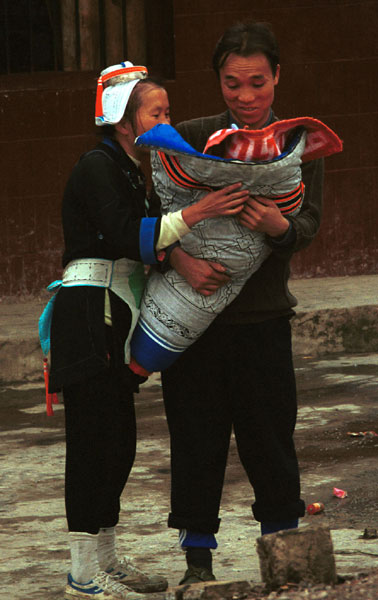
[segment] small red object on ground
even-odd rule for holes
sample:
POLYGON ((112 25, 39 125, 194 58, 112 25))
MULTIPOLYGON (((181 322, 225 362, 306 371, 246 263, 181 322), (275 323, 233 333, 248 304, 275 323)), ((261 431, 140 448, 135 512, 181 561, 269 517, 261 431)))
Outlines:
POLYGON ((366 431, 362 432, 362 431, 360 432, 348 432, 348 435, 352 437, 377 437, 378 435, 375 431, 366 431))
POLYGON ((341 489, 334 487, 333 490, 333 494, 334 496, 340 498, 344 498, 348 496, 347 492, 341 489))
POLYGON ((324 511, 324 504, 320 502, 314 502, 316 503, 309 504, 307 507, 307 513, 312 515, 320 513, 324 511))

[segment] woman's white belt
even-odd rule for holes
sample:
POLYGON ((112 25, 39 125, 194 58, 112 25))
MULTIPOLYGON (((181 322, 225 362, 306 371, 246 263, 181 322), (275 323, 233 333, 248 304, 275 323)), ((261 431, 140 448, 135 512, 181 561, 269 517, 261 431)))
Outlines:
MULTIPOLYGON (((106 259, 90 258, 72 260, 65 268, 61 280, 55 281, 46 288, 51 291, 57 292, 60 287, 91 286, 109 288, 129 306, 132 316, 132 321, 129 333, 125 343, 125 363, 130 363, 130 352, 129 343, 139 316, 139 306, 145 283, 144 268, 142 263, 125 258, 119 259, 114 261, 106 259)), ((50 348, 50 335, 53 305, 55 298, 55 294, 44 309, 39 321, 39 334, 43 353, 47 355, 50 348)))
MULTIPOLYGON (((69 263, 64 269, 62 277, 62 286, 67 287, 82 285, 89 285, 107 288, 111 287, 114 266, 117 261, 91 258, 92 259, 77 259, 69 263)), ((119 259, 123 261, 128 259, 119 259)))

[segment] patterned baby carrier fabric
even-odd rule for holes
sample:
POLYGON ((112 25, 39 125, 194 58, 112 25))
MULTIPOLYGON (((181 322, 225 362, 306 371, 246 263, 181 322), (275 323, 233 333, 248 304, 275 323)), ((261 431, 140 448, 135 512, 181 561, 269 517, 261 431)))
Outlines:
MULTIPOLYGON (((155 188, 161 199, 163 213, 178 210, 196 202, 208 192, 241 181, 253 196, 264 196, 275 201, 283 214, 294 216, 300 211, 305 191, 301 179, 301 162, 338 152, 343 148, 336 134, 321 122, 311 118, 305 117, 283 121, 278 121, 261 130, 228 129, 217 131, 210 137, 203 153, 197 152, 170 125, 158 125, 138 138, 136 143, 153 149, 151 153, 152 176, 155 188), (223 141, 226 149, 226 159, 205 152, 223 141)), ((236 217, 221 217, 198 222, 181 241, 181 247, 194 257, 217 262, 225 266, 232 280, 210 296, 199 295, 173 268, 164 274, 153 271, 148 281, 142 300, 140 317, 131 342, 131 355, 148 372, 163 370, 172 364, 186 348, 199 338, 217 315, 237 296, 248 278, 256 271, 271 252, 263 233, 251 231, 240 224, 236 217)))

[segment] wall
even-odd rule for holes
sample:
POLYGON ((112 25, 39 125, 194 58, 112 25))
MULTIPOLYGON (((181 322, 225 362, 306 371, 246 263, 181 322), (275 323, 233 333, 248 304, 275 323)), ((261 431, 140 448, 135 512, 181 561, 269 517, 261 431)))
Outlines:
MULTIPOLYGON (((377 199, 377 130, 378 82, 376 77, 378 58, 378 4, 376 0, 349 1, 345 0, 235 0, 231 3, 221 3, 217 0, 174 0, 174 11, 176 80, 167 83, 174 121, 221 111, 223 106, 216 79, 210 68, 212 50, 218 37, 231 22, 248 17, 271 22, 281 45, 281 76, 274 107, 277 114, 285 118, 307 115, 321 119, 336 131, 344 141, 344 153, 326 159, 325 207, 321 231, 311 247, 297 255, 293 262, 293 276, 298 277, 331 276, 377 273, 377 219, 374 205, 377 199), (233 8, 218 8, 222 4, 233 8)), ((0 76, 0 130, 1 176, 0 207, 2 218, 2 234, 0 238, 0 296, 39 294, 46 284, 60 276, 60 258, 63 244, 60 227, 60 202, 66 179, 78 156, 94 143, 93 124, 96 72, 0 76)))
POLYGON ((279 41, 281 52, 281 76, 274 105, 275 113, 284 118, 299 116, 312 116, 320 119, 337 132, 344 142, 344 153, 326 158, 326 167, 324 215, 320 233, 311 246, 296 256, 293 262, 293 274, 297 277, 333 276, 377 273, 378 231, 375 205, 378 199, 378 134, 378 80, 375 75, 378 71, 378 2, 374 0, 349 1, 345 0, 237 0, 222 3, 217 0, 176 0, 175 5, 176 62, 176 85, 171 94, 175 117, 179 120, 194 116, 212 114, 223 109, 216 79, 211 70, 211 57, 215 42, 226 27, 238 20, 250 18, 271 23, 279 41))
POLYGON ((65 182, 69 173, 80 154, 94 143, 94 92, 96 80, 94 74, 73 73, 61 74, 15 75, 0 78, 0 121, 1 185, 0 200, 2 219, 2 234, 0 238, 0 295, 5 296, 37 294, 50 282, 60 276, 60 262, 63 244, 60 221, 60 204, 65 182))

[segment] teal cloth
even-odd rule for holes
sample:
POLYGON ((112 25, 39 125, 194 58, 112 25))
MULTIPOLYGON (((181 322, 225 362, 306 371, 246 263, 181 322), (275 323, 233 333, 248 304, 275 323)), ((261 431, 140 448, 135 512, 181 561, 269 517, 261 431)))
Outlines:
POLYGON ((46 289, 50 291, 54 291, 54 294, 45 307, 39 319, 38 327, 39 333, 40 344, 44 355, 47 356, 50 350, 50 338, 52 317, 55 299, 56 299, 56 294, 62 285, 62 280, 56 280, 50 284, 46 289))

